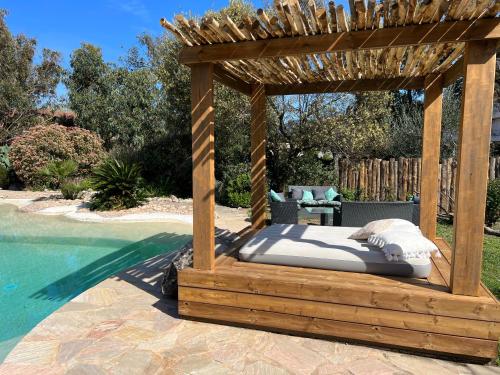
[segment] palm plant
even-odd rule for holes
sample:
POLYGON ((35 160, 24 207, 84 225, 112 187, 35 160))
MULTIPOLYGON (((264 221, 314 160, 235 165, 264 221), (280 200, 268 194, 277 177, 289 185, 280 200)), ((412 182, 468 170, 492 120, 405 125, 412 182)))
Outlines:
POLYGON ((97 210, 113 210, 130 208, 138 206, 145 202, 146 196, 143 179, 141 175, 141 170, 138 164, 124 162, 114 159, 108 159, 94 170, 91 180, 93 187, 97 192, 93 197, 91 203, 91 208, 97 210))
POLYGON ((56 189, 60 187, 68 178, 72 176, 76 173, 78 169, 78 165, 75 161, 71 160, 64 160, 60 161, 52 161, 39 171, 40 175, 47 177, 49 179, 49 183, 56 189))

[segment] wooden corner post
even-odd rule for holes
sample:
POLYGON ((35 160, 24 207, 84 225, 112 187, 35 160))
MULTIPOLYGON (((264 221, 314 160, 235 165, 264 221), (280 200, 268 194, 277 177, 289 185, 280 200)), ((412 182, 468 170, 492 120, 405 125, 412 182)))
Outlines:
POLYGON ((252 225, 253 229, 262 229, 266 223, 266 211, 267 203, 266 192, 267 188, 266 175, 266 140, 267 136, 266 115, 266 95, 264 85, 252 85, 251 106, 251 192, 252 225))
POLYGON ((454 294, 477 296, 479 292, 482 261, 485 206, 487 187, 489 152, 491 129, 496 57, 496 41, 475 41, 466 43, 464 58, 464 83, 462 99, 462 115, 458 141, 459 145, 455 202, 454 234, 451 279, 451 289, 454 294))
POLYGON ((214 148, 213 69, 213 64, 209 63, 191 65, 192 107, 192 148, 193 170, 193 245, 194 253, 193 258, 194 268, 202 270, 213 270, 215 262, 215 218, 214 214, 215 202, 214 148))
POLYGON ((425 80, 424 117, 422 148, 422 177, 420 191, 421 200, 420 203, 420 227, 424 235, 433 241, 436 237, 436 230, 438 190, 439 187, 438 182, 440 151, 442 108, 443 79, 441 75, 428 75, 425 80))

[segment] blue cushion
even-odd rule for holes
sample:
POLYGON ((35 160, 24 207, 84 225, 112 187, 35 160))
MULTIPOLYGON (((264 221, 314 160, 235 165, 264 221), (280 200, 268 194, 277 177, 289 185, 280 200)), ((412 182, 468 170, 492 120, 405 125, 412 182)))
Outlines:
POLYGON ((302 201, 313 201, 314 199, 313 193, 312 192, 307 190, 303 190, 302 201))
POLYGON ((284 201, 279 194, 275 192, 275 191, 271 189, 270 194, 269 192, 270 200, 273 202, 282 202, 284 201))
POLYGON ((331 201, 332 201, 339 195, 333 188, 329 188, 325 193, 325 196, 326 200, 331 201))

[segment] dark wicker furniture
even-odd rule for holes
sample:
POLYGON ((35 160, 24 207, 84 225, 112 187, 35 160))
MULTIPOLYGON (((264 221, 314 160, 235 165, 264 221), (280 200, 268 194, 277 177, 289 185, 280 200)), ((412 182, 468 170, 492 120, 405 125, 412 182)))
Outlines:
POLYGON ((342 202, 342 195, 340 194, 331 202, 316 202, 318 201, 305 202, 292 198, 292 189, 308 190, 309 191, 318 190, 324 192, 331 188, 337 191, 337 188, 333 186, 303 186, 289 185, 287 193, 277 193, 286 201, 280 202, 274 202, 269 198, 269 203, 271 211, 271 224, 297 224, 299 219, 299 210, 300 210, 306 207, 311 208, 313 207, 319 209, 328 207, 329 208, 333 208, 333 212, 330 216, 325 213, 320 213, 322 225, 340 225, 340 206, 338 202, 342 202))
POLYGON ((341 225, 348 227, 361 227, 372 221, 381 219, 396 218, 407 220, 412 222, 418 226, 419 215, 413 211, 418 210, 418 205, 411 202, 342 202, 342 214, 341 225))
POLYGON ((287 200, 283 202, 270 202, 271 216, 271 224, 298 224, 298 214, 300 208, 296 200, 287 200))

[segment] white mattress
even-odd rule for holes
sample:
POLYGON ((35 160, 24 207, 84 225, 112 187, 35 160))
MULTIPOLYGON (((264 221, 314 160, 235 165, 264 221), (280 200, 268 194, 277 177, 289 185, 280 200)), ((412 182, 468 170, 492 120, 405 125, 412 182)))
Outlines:
POLYGON ((430 274, 432 266, 430 259, 417 258, 399 262, 388 261, 381 250, 363 241, 348 239, 351 234, 360 228, 323 226, 274 224, 260 232, 246 243, 239 251, 239 256, 241 260, 250 262, 335 270, 397 276, 424 278, 430 274))

